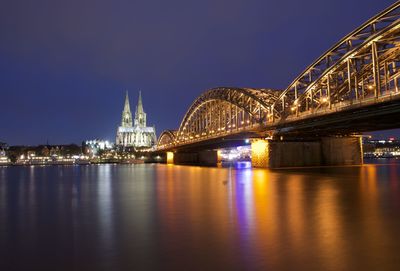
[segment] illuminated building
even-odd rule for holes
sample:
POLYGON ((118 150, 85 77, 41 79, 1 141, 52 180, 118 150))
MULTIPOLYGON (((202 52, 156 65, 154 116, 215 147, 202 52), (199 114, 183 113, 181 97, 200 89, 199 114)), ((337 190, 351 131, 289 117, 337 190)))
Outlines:
POLYGON ((10 163, 10 159, 6 156, 6 151, 5 153, 4 149, 1 148, 1 145, 0 148, 0 165, 6 165, 10 163))
POLYGON ((364 142, 364 156, 367 158, 383 158, 400 157, 400 141, 395 139, 396 138, 390 138, 387 140, 368 140, 364 142))
POLYGON ((156 143, 156 138, 155 127, 146 127, 146 114, 143 109, 141 94, 139 91, 139 96, 138 103, 136 107, 135 116, 134 121, 132 121, 132 114, 130 110, 130 106, 128 94, 127 92, 126 95, 124 109, 122 113, 122 117, 121 126, 119 126, 117 130, 116 141, 116 145, 120 146, 129 147, 153 147, 156 143))
POLYGON ((96 139, 94 140, 89 140, 85 141, 85 145, 86 149, 85 153, 97 155, 100 149, 102 151, 105 150, 109 150, 113 148, 113 144, 110 142, 106 140, 100 140, 96 139))

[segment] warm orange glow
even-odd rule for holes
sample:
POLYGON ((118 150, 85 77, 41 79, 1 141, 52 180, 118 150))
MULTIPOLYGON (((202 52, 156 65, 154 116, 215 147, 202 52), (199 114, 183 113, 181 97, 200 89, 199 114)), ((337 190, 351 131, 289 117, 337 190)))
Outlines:
POLYGON ((269 158, 268 141, 266 140, 259 139, 252 142, 251 145, 252 161, 252 165, 255 167, 268 167, 269 158))
POLYGON ((222 151, 221 150, 217 150, 217 162, 220 163, 221 163, 222 159, 222 151))
POLYGON ((172 152, 167 152, 167 164, 172 164, 174 163, 173 159, 174 161, 174 153, 172 152))
POLYGON ((255 155, 263 154, 268 145, 268 142, 264 140, 257 140, 253 142, 252 143, 251 145, 252 149, 252 153, 257 154, 255 155))

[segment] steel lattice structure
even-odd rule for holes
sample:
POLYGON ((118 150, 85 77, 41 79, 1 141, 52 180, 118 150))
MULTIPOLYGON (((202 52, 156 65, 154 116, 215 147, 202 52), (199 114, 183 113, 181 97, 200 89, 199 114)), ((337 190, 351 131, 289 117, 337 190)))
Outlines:
POLYGON ((398 91, 397 79, 399 71, 398 67, 399 49, 400 3, 398 2, 373 18, 341 40, 313 63, 302 73, 280 94, 279 99, 272 106, 286 118, 298 115, 303 112, 313 112, 321 108, 340 106, 344 103, 358 102, 370 98, 377 98, 384 95, 393 90, 398 91))
POLYGON ((398 78, 400 74, 400 1, 399 1, 368 21, 345 37, 336 44, 302 72, 285 90, 280 92, 268 89, 232 88, 215 88, 207 91, 195 100, 185 115, 178 130, 174 133, 163 132, 158 143, 159 148, 165 148, 225 135, 225 134, 258 129, 268 130, 283 124, 348 109, 349 107, 368 105, 381 102, 399 96, 398 78))
MULTIPOLYGON (((158 146, 169 146, 172 144, 182 144, 200 139, 218 137, 228 133, 239 132, 258 127, 265 123, 271 114, 269 110, 278 97, 280 92, 267 89, 233 88, 215 88, 207 91, 197 98, 189 108, 182 121, 179 130, 174 133, 170 131, 163 132, 159 139, 158 146)), ((279 111, 274 113, 278 115, 279 111)))
POLYGON ((176 135, 176 131, 172 130, 166 130, 164 131, 163 131, 159 138, 157 145, 160 146, 170 146, 174 144, 175 142, 176 135))

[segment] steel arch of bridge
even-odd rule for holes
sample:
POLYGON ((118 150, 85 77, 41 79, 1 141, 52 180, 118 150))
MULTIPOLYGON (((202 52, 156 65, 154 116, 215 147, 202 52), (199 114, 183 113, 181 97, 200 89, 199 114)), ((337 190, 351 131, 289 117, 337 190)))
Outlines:
MULTIPOLYGON (((212 137, 235 131, 241 131, 250 129, 263 124, 271 113, 269 109, 278 96, 278 92, 273 90, 267 89, 233 88, 222 87, 212 89, 207 91, 198 97, 193 103, 185 115, 178 130, 176 138, 177 142, 184 142, 199 138, 212 137)), ((280 114, 276 111, 275 114, 280 114)))
MULTIPOLYGON (((208 90, 197 98, 190 107, 183 119, 181 123, 178 131, 165 131, 159 136, 158 146, 168 147, 178 144, 183 144, 200 139, 217 137, 229 133, 239 131, 247 131, 263 125, 270 114, 269 109, 272 103, 277 99, 280 92, 268 89, 261 89, 220 87, 208 90)), ((275 114, 280 114, 276 111, 275 114)))
MULTIPOLYGON (((169 144, 159 144, 161 149, 173 145, 179 145, 236 132, 247 131, 255 128, 267 130, 302 119, 341 111, 356 106, 372 105, 399 96, 399 88, 398 79, 400 75, 400 1, 399 1, 371 19, 342 39, 302 72, 284 91, 279 92, 268 89, 234 88, 217 88, 206 91, 195 100, 185 115, 178 130, 174 136, 169 136, 169 144)), ((160 138, 160 143, 162 138, 168 136, 163 134, 160 138)))
POLYGON ((278 100, 272 106, 272 112, 277 111, 281 116, 271 116, 271 121, 286 119, 294 119, 303 113, 309 114, 322 109, 331 109, 335 107, 341 107, 345 105, 379 98, 381 96, 390 95, 393 91, 398 92, 397 80, 399 73, 399 43, 400 37, 399 33, 400 19, 400 2, 397 2, 349 34, 336 44, 302 72, 280 95, 278 100))
POLYGON ((176 137, 176 130, 166 130, 162 132, 158 140, 157 145, 160 146, 170 146, 174 144, 176 137))

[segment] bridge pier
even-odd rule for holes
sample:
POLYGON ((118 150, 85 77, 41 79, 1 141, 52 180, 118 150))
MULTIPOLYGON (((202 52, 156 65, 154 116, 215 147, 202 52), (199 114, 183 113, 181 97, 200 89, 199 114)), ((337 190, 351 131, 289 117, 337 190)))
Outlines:
POLYGON ((270 167, 270 140, 258 139, 251 142, 251 157, 252 155, 251 161, 252 167, 255 167, 266 168, 270 167))
POLYGON ((362 138, 359 136, 352 137, 326 137, 321 139, 321 144, 322 150, 323 160, 326 165, 359 165, 363 164, 363 155, 362 138))
POLYGON ((174 153, 172 152, 167 152, 166 155, 166 163, 169 164, 174 164, 174 153))
POLYGON ((173 164, 178 165, 191 165, 212 166, 216 166, 218 162, 218 152, 215 150, 202 150, 204 151, 192 152, 179 152, 173 153, 173 164))
POLYGON ((363 155, 361 137, 325 137, 319 138, 313 141, 282 141, 258 139, 253 141, 251 146, 252 150, 252 167, 271 168, 296 167, 319 166, 342 165, 359 165, 363 163, 363 155))
POLYGON ((293 167, 298 167, 317 166, 322 165, 321 152, 321 147, 320 142, 316 141, 304 142, 295 142, 275 141, 270 142, 270 157, 269 166, 270 168, 293 167))

